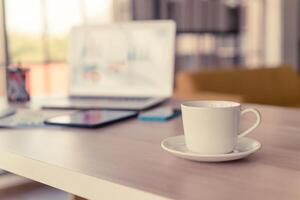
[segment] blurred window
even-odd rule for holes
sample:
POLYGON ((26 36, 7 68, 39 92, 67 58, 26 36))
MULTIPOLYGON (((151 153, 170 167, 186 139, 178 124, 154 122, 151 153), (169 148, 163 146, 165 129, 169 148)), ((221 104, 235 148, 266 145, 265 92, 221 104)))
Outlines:
POLYGON ((78 25, 82 23, 91 23, 95 24, 111 22, 113 18, 112 9, 112 0, 28 0, 24 1, 14 0, 6 0, 6 11, 7 27, 9 39, 9 47, 12 63, 40 63, 46 61, 66 61, 68 34, 72 26, 78 25))
POLYGON ((120 2, 124 4, 124 0, 28 0, 24 1, 16 0, 5 0, 6 22, 10 59, 10 65, 20 65, 30 69, 30 85, 31 94, 38 95, 48 93, 65 93, 67 86, 67 64, 66 66, 68 47, 68 37, 71 27, 82 24, 95 24, 108 23, 114 21, 114 9, 120 2), (61 82, 61 84, 51 84, 55 82, 61 82), (56 73, 60 76, 55 77, 56 73), (61 85, 64 87, 59 87, 61 85))

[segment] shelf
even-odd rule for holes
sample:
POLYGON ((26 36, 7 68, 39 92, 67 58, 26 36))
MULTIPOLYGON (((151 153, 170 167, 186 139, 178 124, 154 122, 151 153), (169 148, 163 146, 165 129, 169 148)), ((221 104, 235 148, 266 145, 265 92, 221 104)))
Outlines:
POLYGON ((206 34, 223 35, 239 35, 240 33, 239 31, 235 30, 222 31, 210 30, 197 30, 189 29, 191 30, 185 29, 187 30, 177 30, 177 34, 189 34, 187 33, 194 34, 206 34))

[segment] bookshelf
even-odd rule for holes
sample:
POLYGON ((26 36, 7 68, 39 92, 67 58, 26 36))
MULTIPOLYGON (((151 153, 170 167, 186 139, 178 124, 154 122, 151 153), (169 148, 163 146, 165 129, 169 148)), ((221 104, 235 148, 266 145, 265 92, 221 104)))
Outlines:
MULTIPOLYGON (((240 65, 243 59, 240 49, 241 31, 242 6, 238 2, 238 0, 232 1, 229 5, 228 1, 222 0, 132 0, 132 15, 134 20, 168 19, 176 20, 177 28, 177 39, 182 35, 192 35, 198 37, 200 41, 203 41, 207 35, 213 38, 215 46, 210 49, 212 49, 210 53, 204 50, 207 53, 195 52, 191 55, 181 55, 178 51, 180 52, 180 46, 177 45, 176 66, 180 68, 189 63, 191 63, 191 58, 199 61, 193 65, 201 67, 218 66, 224 63, 235 66, 240 65), (232 54, 224 56, 220 53, 222 48, 224 49, 224 44, 226 48, 231 48, 232 54), (189 61, 185 61, 186 57, 189 61)), ((199 41, 199 50, 206 48, 199 41)))

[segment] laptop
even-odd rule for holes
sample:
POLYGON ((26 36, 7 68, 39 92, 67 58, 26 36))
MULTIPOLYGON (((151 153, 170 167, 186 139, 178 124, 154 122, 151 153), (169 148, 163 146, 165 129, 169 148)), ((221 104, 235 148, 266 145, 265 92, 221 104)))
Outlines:
POLYGON ((155 106, 170 98, 173 92, 174 74, 175 41, 176 27, 174 21, 168 20, 157 20, 155 21, 140 21, 121 23, 94 26, 90 25, 79 26, 73 28, 70 35, 69 66, 69 85, 68 98, 52 100, 41 107, 48 109, 106 109, 129 110, 144 110, 155 106))

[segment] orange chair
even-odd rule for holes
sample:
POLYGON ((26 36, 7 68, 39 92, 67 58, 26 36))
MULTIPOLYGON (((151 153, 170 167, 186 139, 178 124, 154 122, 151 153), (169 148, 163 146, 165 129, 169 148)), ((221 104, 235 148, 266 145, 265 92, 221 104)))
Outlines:
POLYGON ((240 69, 224 69, 206 70, 194 72, 179 72, 176 77, 176 83, 175 96, 181 98, 206 99, 217 99, 232 100, 242 102, 265 104, 274 105, 296 107, 300 107, 300 79, 298 73, 288 66, 281 66, 274 68, 240 69))

